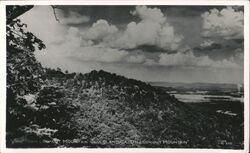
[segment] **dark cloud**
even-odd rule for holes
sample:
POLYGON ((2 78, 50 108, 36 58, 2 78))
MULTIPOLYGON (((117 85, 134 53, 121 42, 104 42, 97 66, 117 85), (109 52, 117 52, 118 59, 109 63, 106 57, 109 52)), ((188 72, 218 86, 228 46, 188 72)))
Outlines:
POLYGON ((104 19, 113 24, 123 24, 127 23, 131 21, 131 19, 135 19, 135 17, 129 13, 130 11, 135 9, 135 6, 57 6, 61 9, 62 9, 65 16, 69 15, 71 11, 75 11, 81 14, 86 16, 90 16, 89 24, 91 24, 95 22, 100 19, 104 19))
POLYGON ((203 47, 195 47, 194 49, 198 51, 204 51, 217 50, 222 49, 222 45, 217 43, 214 43, 209 46, 203 47))
POLYGON ((244 39, 234 39, 232 40, 241 45, 245 44, 244 43, 244 39))
POLYGON ((200 16, 200 14, 201 14, 208 10, 215 8, 219 10, 223 9, 224 8, 226 7, 224 6, 206 6, 202 5, 204 6, 176 6, 160 7, 163 11, 165 13, 169 16, 174 16, 189 17, 200 16))
POLYGON ((178 51, 176 50, 171 50, 163 49, 154 45, 141 45, 135 48, 129 49, 126 50, 131 51, 137 51, 139 50, 144 52, 155 53, 167 53, 172 54, 170 53, 175 53, 178 51))
POLYGON ((232 6, 234 10, 239 11, 245 12, 244 11, 244 6, 232 6))
POLYGON ((200 47, 194 47, 193 49, 195 57, 196 56, 202 56, 206 55, 210 57, 212 59, 216 60, 220 60, 227 59, 233 57, 237 54, 237 49, 239 48, 243 49, 244 45, 242 44, 243 40, 241 39, 235 39, 231 40, 222 41, 219 43, 214 43, 209 46, 204 47, 198 46, 200 47))
MULTIPOLYGON (((130 14, 130 12, 134 10, 136 6, 59 6, 57 7, 64 11, 63 12, 65 16, 69 16, 71 11, 73 11, 77 12, 82 15, 89 16, 91 16, 91 20, 89 22, 90 24, 94 22, 99 19, 104 19, 108 21, 113 24, 123 24, 128 23, 132 20, 136 21, 140 20, 138 18, 130 14)), ((220 10, 226 7, 224 6, 154 6, 150 5, 147 7, 152 7, 150 8, 156 7, 160 9, 165 14, 170 17, 192 17, 199 16, 206 11, 211 10, 209 9, 215 8, 219 10, 220 10)))

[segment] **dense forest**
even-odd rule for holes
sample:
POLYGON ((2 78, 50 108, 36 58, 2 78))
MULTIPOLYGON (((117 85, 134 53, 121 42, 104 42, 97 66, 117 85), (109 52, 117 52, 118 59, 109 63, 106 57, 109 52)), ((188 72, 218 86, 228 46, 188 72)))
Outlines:
POLYGON ((93 70, 88 74, 63 72, 60 68, 55 69, 45 68, 36 60, 34 52, 46 48, 44 42, 30 32, 26 30, 27 24, 21 22, 17 17, 30 10, 33 6, 7 6, 7 35, 7 120, 7 137, 7 147, 21 148, 30 147, 131 147, 149 147, 156 148, 160 147, 183 148, 243 148, 243 120, 239 117, 233 117, 217 116, 208 112, 203 112, 193 107, 179 101, 175 97, 168 94, 162 89, 154 87, 144 82, 127 78, 111 73, 102 70, 98 71, 93 70), (233 143, 229 145, 223 142, 228 142, 233 143))

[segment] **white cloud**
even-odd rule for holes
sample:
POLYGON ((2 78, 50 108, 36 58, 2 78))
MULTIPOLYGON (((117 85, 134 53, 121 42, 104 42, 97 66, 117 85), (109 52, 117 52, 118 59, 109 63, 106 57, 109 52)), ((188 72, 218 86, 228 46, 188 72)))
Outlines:
POLYGON ((133 22, 130 22, 127 26, 125 31, 120 35, 109 42, 109 45, 113 47, 124 48, 128 49, 135 48, 141 45, 154 45, 161 48, 165 49, 176 50, 179 46, 183 38, 182 34, 181 36, 176 34, 173 26, 170 26, 165 15, 162 13, 160 9, 156 8, 150 8, 143 6, 137 6, 135 11, 132 12, 132 14, 138 16, 141 20, 141 21, 137 23, 133 22))
POLYGON ((145 21, 147 21, 147 20, 159 23, 163 23, 166 22, 166 18, 163 14, 160 9, 156 8, 151 8, 144 6, 136 6, 136 10, 132 11, 131 14, 135 16, 137 16, 141 19, 145 21))
POLYGON ((52 8, 48 6, 36 6, 31 10, 26 13, 20 17, 23 22, 28 24, 28 30, 32 32, 45 42, 47 48, 42 52, 36 52, 36 57, 43 63, 54 67, 63 61, 65 61, 65 63, 69 62, 67 58, 71 56, 72 57, 79 59, 83 61, 102 62, 110 63, 112 62, 125 61, 129 53, 126 51, 119 49, 110 48, 110 47, 102 45, 94 45, 92 40, 102 39, 108 35, 116 32, 118 30, 115 26, 108 24, 108 22, 104 20, 99 20, 88 30, 86 35, 82 34, 78 28, 74 27, 68 27, 56 21, 54 17, 52 8))
POLYGON ((62 40, 57 43, 52 43, 48 45, 44 52, 36 52, 36 57, 46 65, 49 65, 53 67, 57 66, 61 66, 65 67, 66 63, 74 63, 74 61, 79 61, 93 63, 107 63, 120 62, 125 61, 129 53, 126 51, 119 49, 112 48, 102 45, 94 45, 92 41, 83 39, 78 28, 72 27, 70 27, 65 35, 63 40, 62 40), (62 65, 63 61, 65 62, 65 65, 62 65))
MULTIPOLYGON (((237 64, 243 64, 243 53, 242 49, 238 49, 235 57, 221 61, 214 61, 207 57, 195 57, 192 53, 188 53, 190 46, 180 50, 178 47, 181 42, 177 39, 182 39, 180 35, 176 35, 174 27, 168 24, 166 16, 162 14, 159 9, 153 9, 154 11, 146 7, 138 7, 132 14, 139 16, 142 20, 136 23, 130 22, 131 29, 127 27, 124 31, 120 29, 116 32, 110 32, 105 34, 108 36, 103 36, 106 30, 101 30, 94 36, 88 38, 81 34, 83 29, 73 28, 68 25, 57 22, 54 17, 52 8, 49 6, 36 6, 21 17, 20 17, 23 22, 28 24, 28 30, 36 35, 46 43, 47 47, 43 52, 35 52, 37 59, 45 66, 54 68, 59 67, 65 70, 67 69, 72 72, 81 72, 85 73, 95 69, 103 69, 112 72, 118 73, 122 75, 147 81, 157 81, 161 80, 166 81, 187 81, 232 82, 242 82, 242 69, 236 69, 236 71, 232 71, 231 69, 219 69, 215 71, 209 67, 230 67, 230 65, 235 66, 235 61, 240 62, 237 64), (129 40, 136 48, 138 45, 148 43, 153 45, 162 46, 166 48, 178 48, 178 54, 162 54, 160 58, 155 58, 159 53, 150 54, 146 53, 145 58, 139 54, 134 55, 135 52, 130 52, 123 50, 121 46, 129 46, 129 40), (128 39, 124 39, 120 46, 113 48, 108 43, 115 45, 113 41, 126 35, 128 39), (104 43, 97 45, 94 44, 92 39, 103 39, 104 43), (194 69, 186 69, 185 66, 194 66, 194 69), (148 37, 147 32, 151 34, 154 39, 148 37), (168 68, 169 64, 175 66, 175 68, 168 68), (132 33, 139 31, 142 27, 141 33, 132 33), (199 69, 199 66, 208 66, 208 68, 203 67, 199 69), (73 60, 67 57, 70 56, 74 57, 73 60), (115 64, 108 64, 113 62, 118 62, 115 64), (131 34, 126 32, 131 30, 131 34), (165 36, 169 40, 164 40, 165 36), (127 65, 125 62, 132 63, 127 65), (141 64, 132 64, 137 62, 141 64), (159 42, 162 38, 163 42, 159 42)), ((104 23, 102 25, 109 28, 113 25, 104 23)), ((96 25, 100 25, 97 21, 96 25)))
POLYGON ((60 43, 62 44, 54 44, 55 48, 62 54, 65 56, 76 58, 85 61, 105 62, 117 62, 122 60, 127 56, 128 52, 122 50, 110 48, 102 45, 93 45, 93 42, 90 40, 84 40, 81 35, 79 29, 74 27, 72 27, 68 29, 68 33, 65 37, 63 42, 60 43))
POLYGON ((117 38, 116 41, 111 41, 114 42, 114 47, 126 48, 130 49, 131 48, 136 48, 137 46, 144 45, 155 45, 156 43, 156 37, 158 34, 158 29, 160 29, 160 25, 157 23, 156 23, 145 21, 146 22, 141 22, 137 24, 138 23, 133 22, 129 23, 126 30, 121 37, 117 38))
POLYGON ((98 20, 90 27, 81 32, 82 39, 87 40, 94 40, 92 41, 98 40, 100 44, 102 44, 108 47, 114 48, 125 49, 130 49, 135 48, 142 45, 151 45, 156 46, 160 48, 173 50, 177 50, 184 36, 175 34, 174 27, 168 24, 166 16, 162 13, 160 9, 156 8, 150 8, 143 6, 137 6, 135 10, 130 13, 137 16, 142 20, 138 23, 134 22, 131 22, 127 25, 125 30, 118 29, 116 26, 111 24, 107 21, 102 19, 98 20))
POLYGON ((118 32, 118 30, 116 26, 110 24, 105 20, 101 19, 97 21, 91 26, 91 27, 82 33, 82 37, 85 39, 94 40, 100 40, 108 37, 111 36, 117 32, 118 32))
POLYGON ((229 7, 225 8, 220 11, 216 9, 212 9, 208 12, 206 12, 201 15, 203 20, 203 36, 208 37, 222 37, 226 39, 230 39, 243 38, 243 24, 244 16, 242 11, 235 11, 232 7, 229 7))
POLYGON ((230 59, 226 59, 218 61, 215 61, 211 59, 207 56, 201 56, 197 57, 191 52, 185 53, 181 53, 179 52, 175 54, 171 54, 161 53, 159 56, 159 65, 168 66, 174 66, 193 67, 207 67, 226 68, 238 68, 239 66, 240 65, 236 64, 234 60, 230 59))
POLYGON ((214 41, 210 40, 205 40, 199 45, 202 47, 208 47, 212 45, 213 43, 214 45, 214 41))
MULTIPOLYGON (((159 9, 142 6, 137 7, 135 11, 132 12, 133 15, 136 15, 141 18, 141 21, 137 23, 133 22, 129 23, 125 31, 119 31, 117 27, 108 23, 106 20, 98 20, 88 29, 83 33, 78 28, 70 27, 69 28, 57 22, 53 15, 53 10, 47 6, 36 6, 31 10, 24 14, 21 18, 24 22, 28 24, 28 30, 33 32, 47 44, 47 48, 45 51, 46 56, 42 56, 45 54, 39 52, 41 58, 45 61, 47 56, 51 59, 55 58, 60 61, 66 60, 66 58, 70 56, 86 61, 104 62, 108 63, 117 62, 140 63, 147 65, 180 66, 201 66, 224 67, 236 67, 238 62, 239 64, 242 59, 243 55, 242 51, 238 51, 237 56, 230 59, 226 59, 221 61, 214 61, 207 56, 195 57, 189 47, 182 49, 176 54, 165 54, 163 53, 159 55, 159 62, 144 55, 134 55, 131 53, 120 48, 133 48, 143 44, 151 45, 155 45, 159 47, 173 49, 178 48, 179 44, 181 41, 182 37, 175 34, 174 28, 167 23, 167 19, 159 9), (103 40, 103 43, 96 45, 92 42, 95 40, 103 40), (112 48, 114 44, 119 46, 112 48)), ((213 20, 213 18, 217 18, 222 23, 221 16, 227 16, 227 11, 232 12, 232 8, 227 8, 219 12, 215 10, 202 16, 210 18, 206 22, 213 20), (209 17, 213 14, 217 14, 217 16, 218 17, 209 17), (225 14, 223 15, 218 15, 218 14, 225 14)), ((206 41, 201 44, 201 46, 206 46, 212 44, 212 41, 206 41)), ((224 21, 226 25, 230 25, 228 19, 224 21)), ((231 17, 235 19, 236 17, 231 17)))

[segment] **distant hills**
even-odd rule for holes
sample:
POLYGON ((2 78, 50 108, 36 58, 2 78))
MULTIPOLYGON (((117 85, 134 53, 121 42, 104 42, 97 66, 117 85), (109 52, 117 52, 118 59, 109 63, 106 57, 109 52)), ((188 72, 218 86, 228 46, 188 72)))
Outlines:
POLYGON ((213 90, 238 90, 238 84, 215 83, 184 83, 176 82, 178 83, 168 82, 147 82, 153 86, 165 87, 169 87, 177 89, 195 90, 204 90, 208 91, 213 90))

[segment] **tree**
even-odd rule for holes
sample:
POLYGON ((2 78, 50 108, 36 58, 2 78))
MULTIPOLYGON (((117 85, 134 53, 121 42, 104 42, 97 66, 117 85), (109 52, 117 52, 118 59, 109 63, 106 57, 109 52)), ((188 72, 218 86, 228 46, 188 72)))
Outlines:
POLYGON ((28 5, 26 6, 7 6, 6 8, 6 12, 7 24, 11 24, 10 23, 15 21, 14 19, 28 11, 34 7, 30 5, 28 7, 28 5))
MULTIPOLYGON (((6 113, 7 121, 6 131, 7 135, 7 147, 15 147, 16 140, 20 143, 20 138, 22 143, 22 147, 28 147, 33 146, 37 147, 45 146, 45 147, 58 145, 53 141, 57 136, 64 139, 63 134, 68 132, 68 135, 75 136, 71 133, 75 130, 65 127, 65 125, 70 124, 71 111, 75 109, 70 100, 66 99, 65 96, 66 91, 63 91, 61 87, 57 87, 50 81, 44 81, 46 77, 46 71, 39 62, 35 59, 34 51, 45 49, 45 44, 31 32, 26 30, 27 25, 21 22, 17 17, 33 8, 33 6, 7 6, 6 9, 7 17, 6 26, 7 34, 6 32, 7 42, 6 41, 7 49, 7 115, 6 113), (46 143, 47 140, 50 143, 46 143)), ((59 67, 57 70, 60 75, 64 75, 59 67)))
POLYGON ((6 113, 7 121, 7 126, 6 124, 7 132, 7 146, 10 142, 8 140, 16 136, 17 131, 21 127, 27 125, 32 124, 33 120, 32 114, 33 110, 28 107, 31 103, 28 95, 33 96, 38 92, 41 85, 43 81, 39 77, 43 74, 43 70, 41 64, 37 62, 33 53, 36 49, 41 50, 45 48, 45 44, 38 38, 30 32, 26 30, 27 25, 21 22, 17 17, 30 10, 34 6, 7 6, 6 9, 7 18, 6 25, 6 36, 7 40, 6 44, 7 48, 7 115, 6 113))

